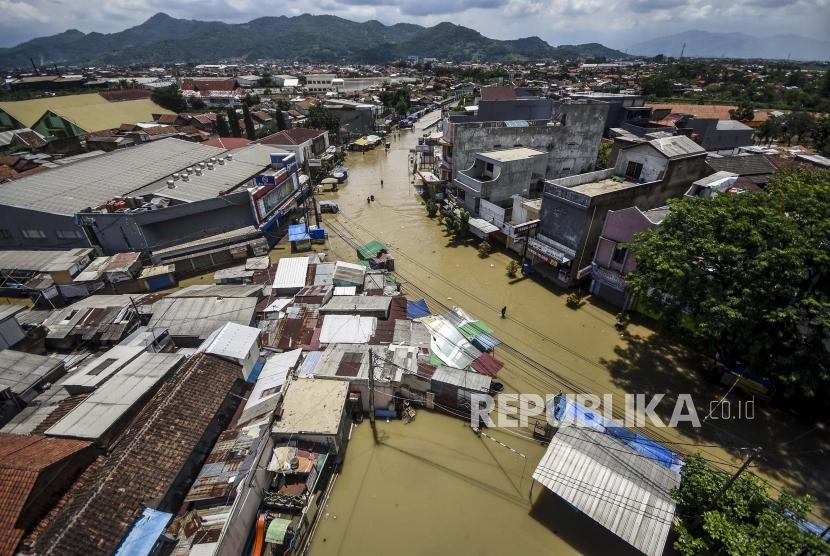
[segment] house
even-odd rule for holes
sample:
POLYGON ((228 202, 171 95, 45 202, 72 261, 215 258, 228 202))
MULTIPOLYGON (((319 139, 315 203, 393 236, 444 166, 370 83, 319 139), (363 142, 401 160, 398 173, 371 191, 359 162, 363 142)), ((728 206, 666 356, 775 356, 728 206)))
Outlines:
POLYGON ((600 235, 608 211, 635 206, 645 210, 664 206, 668 199, 682 196, 695 181, 707 173, 705 162, 706 151, 686 136, 674 136, 626 145, 620 150, 613 168, 547 181, 543 197, 540 221, 535 238, 528 238, 528 250, 535 264, 534 268, 560 286, 571 287, 590 273, 600 235))
POLYGON ((27 436, 0 433, 0 482, 3 486, 0 497, 3 511, 0 515, 0 554, 16 554, 21 541, 38 523, 55 502, 69 487, 94 456, 89 442, 45 437, 39 435, 27 436))
POLYGON ((729 156, 709 155, 706 160, 707 165, 715 172, 727 172, 735 174, 741 178, 737 186, 743 184, 746 189, 763 189, 776 170, 776 166, 763 154, 741 154, 729 156))
POLYGON ((100 553, 112 554, 131 531, 136 521, 147 508, 172 515, 180 508, 190 485, 220 433, 228 424, 240 401, 244 385, 240 366, 201 352, 192 356, 155 392, 107 456, 89 468, 65 495, 61 511, 50 514, 38 524, 40 532, 34 540, 30 552, 55 554, 100 553))
POLYGON ((590 293, 623 310, 629 310, 633 305, 635 300, 625 283, 625 275, 636 270, 636 260, 626 246, 634 240, 635 236, 648 230, 656 230, 670 211, 668 207, 660 207, 644 211, 635 206, 617 210, 608 210, 592 263, 590 293))
POLYGON ((607 134, 610 129, 622 127, 626 123, 641 123, 650 119, 652 108, 645 105, 645 96, 632 94, 599 92, 593 91, 568 92, 569 98, 580 99, 585 99, 604 102, 609 105, 604 127, 607 134))
POLYGON ((267 136, 257 141, 261 144, 274 146, 281 150, 295 153, 299 165, 304 168, 307 162, 314 159, 319 160, 324 154, 329 145, 329 136, 327 131, 310 128, 291 128, 267 136))
POLYGON ((180 88, 184 98, 199 98, 207 105, 213 107, 240 107, 243 100, 247 98, 250 93, 243 89, 235 78, 213 78, 195 77, 182 79, 180 88))
POLYGON ((283 394, 281 408, 277 412, 277 418, 272 425, 271 434, 276 445, 292 438, 298 441, 308 441, 328 447, 332 456, 340 455, 345 447, 348 433, 346 405, 349 389, 348 382, 309 378, 293 380, 283 394))
POLYGON ((494 217, 504 223, 504 210, 512 206, 513 196, 536 197, 540 194, 546 170, 547 152, 523 147, 514 147, 505 149, 481 152, 476 154, 472 166, 458 173, 452 183, 457 204, 466 208, 472 215, 477 216, 486 211, 482 207, 488 208, 493 204, 495 212, 500 213, 500 217, 494 217))
POLYGON ((331 92, 336 92, 336 87, 333 85, 336 78, 336 74, 307 74, 304 76, 305 82, 305 90, 310 93, 315 94, 325 94, 331 92))
POLYGON ((230 322, 247 327, 253 322, 254 313, 258 297, 225 297, 201 296, 199 297, 166 297, 153 304, 151 317, 148 326, 152 328, 167 328, 177 345, 196 347, 209 338, 216 331, 230 322))
POLYGON ((260 329, 231 322, 228 322, 222 327, 213 332, 200 347, 200 351, 235 362, 241 366, 243 377, 247 380, 256 365, 260 355, 260 329))
POLYGON ((679 120, 675 126, 682 132, 689 133, 706 151, 725 151, 734 152, 741 147, 753 145, 754 129, 743 123, 736 120, 690 117, 679 120))

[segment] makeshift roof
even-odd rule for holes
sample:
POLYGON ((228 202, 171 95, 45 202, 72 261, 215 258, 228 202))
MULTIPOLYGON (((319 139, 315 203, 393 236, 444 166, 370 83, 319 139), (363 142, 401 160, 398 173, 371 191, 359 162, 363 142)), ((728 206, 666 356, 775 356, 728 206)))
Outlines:
POLYGON ((377 296, 357 295, 355 296, 334 296, 324 305, 320 309, 320 313, 379 313, 388 314, 391 303, 391 298, 386 296, 377 296))
POLYGON ((243 414, 239 421, 244 422, 261 413, 261 408, 266 405, 272 410, 271 404, 264 404, 269 400, 276 400, 280 394, 291 370, 296 367, 303 349, 296 349, 285 353, 274 354, 267 359, 245 404, 243 414))
POLYGON ((298 224, 294 225, 289 225, 288 232, 288 238, 290 242, 298 241, 303 241, 312 239, 309 234, 307 225, 303 224, 298 224))
POLYGON ((228 357, 234 359, 245 359, 251 351, 252 346, 256 344, 258 340, 260 332, 259 328, 239 324, 232 322, 228 322, 209 337, 202 351, 222 357, 228 357))
POLYGON ((533 474, 533 478, 577 509, 640 551, 649 556, 662 556, 675 512, 675 503, 669 492, 680 485, 680 475, 644 457, 612 437, 573 426, 565 426, 556 432, 545 454, 533 474))
POLYGON ((173 513, 163 512, 150 508, 144 508, 141 516, 137 519, 116 551, 114 556, 134 556, 151 554, 157 541, 172 518, 173 513))
POLYGON ((339 433, 349 388, 349 383, 345 381, 306 378, 293 380, 283 395, 282 415, 280 419, 274 422, 272 429, 274 434, 309 434, 332 435, 339 433))
POLYGON ((377 256, 380 251, 388 251, 387 247, 384 244, 377 240, 372 240, 356 248, 357 254, 360 259, 369 259, 377 256))
POLYGON ((43 382, 54 380, 54 376, 62 371, 64 364, 62 359, 6 349, 0 352, 0 390, 7 386, 15 395, 21 395, 43 382))
POLYGON ((776 167, 762 154, 755 155, 744 155, 713 157, 707 157, 706 162, 713 170, 730 172, 741 176, 762 175, 771 175, 776 171, 776 167))
POLYGON ((354 315, 324 315, 320 336, 320 343, 339 343, 366 344, 374 333, 377 325, 377 318, 354 315))

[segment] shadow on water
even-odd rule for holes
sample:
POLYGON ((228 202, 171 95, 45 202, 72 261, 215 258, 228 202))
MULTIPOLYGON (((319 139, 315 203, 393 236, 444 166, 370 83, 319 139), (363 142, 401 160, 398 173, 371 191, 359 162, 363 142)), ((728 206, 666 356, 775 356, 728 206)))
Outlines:
MULTIPOLYGON (((796 417, 778 408, 767 406, 760 400, 753 401, 738 391, 732 391, 721 406, 717 404, 730 388, 707 380, 705 372, 710 364, 709 360, 663 335, 623 334, 625 341, 616 347, 614 359, 601 359, 600 363, 608 369, 616 386, 628 392, 650 394, 664 393, 665 397, 656 411, 667 423, 679 394, 690 394, 703 424, 699 429, 683 423, 679 428, 698 444, 718 443, 730 456, 741 459, 745 456, 744 448, 759 446, 763 449, 761 456, 753 466, 768 476, 787 485, 803 485, 794 491, 800 495, 809 494, 817 500, 814 512, 826 518, 830 510, 830 477, 826 455, 830 448, 830 440, 825 430, 812 423, 799 422, 796 417), (746 413, 751 406, 754 410, 753 414, 746 413), (782 439, 777 444, 769 439, 782 439)), ((685 445, 681 451, 693 453, 701 448, 685 445)), ((777 495, 775 488, 770 488, 770 494, 777 495)))
MULTIPOLYGON (((592 555, 601 555, 612 554, 616 556, 641 556, 641 553, 627 543, 544 487, 537 483, 533 486, 536 491, 541 490, 530 512, 530 516, 552 532, 581 554, 592 555)), ((670 548, 667 542, 667 551, 663 554, 673 554, 670 548)))

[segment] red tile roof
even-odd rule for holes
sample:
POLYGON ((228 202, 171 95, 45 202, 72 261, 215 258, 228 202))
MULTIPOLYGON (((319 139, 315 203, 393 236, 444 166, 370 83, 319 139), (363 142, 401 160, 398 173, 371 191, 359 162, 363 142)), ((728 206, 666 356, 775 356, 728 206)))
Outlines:
POLYGON ((229 399, 239 401, 230 393, 242 381, 241 366, 208 354, 195 354, 160 388, 130 425, 104 463, 97 467, 72 489, 70 500, 39 533, 33 548, 34 553, 86 556, 93 554, 109 554, 114 551, 148 501, 165 497, 169 509, 176 512, 194 477, 180 476, 189 464, 200 465, 212 440, 203 438, 215 422, 224 427, 235 409, 225 403, 229 399))
POLYGON ((481 88, 481 100, 488 101, 513 100, 517 98, 516 96, 515 89, 511 86, 490 86, 481 88))
POLYGON ((170 125, 175 124, 175 123, 179 117, 177 114, 161 114, 158 118, 157 122, 161 124, 165 124, 170 125))
POLYGON ((43 470, 87 448, 91 444, 85 441, 50 438, 38 435, 26 436, 0 433, 0 555, 13 554, 26 531, 16 527, 19 517, 31 495, 40 474, 43 470))
POLYGON ((293 128, 275 133, 259 140, 258 142, 263 144, 280 145, 300 145, 306 142, 314 139, 326 133, 326 131, 313 128, 293 128))
POLYGON ((111 102, 146 99, 151 97, 152 95, 151 91, 140 89, 125 89, 121 90, 111 90, 99 91, 99 95, 111 102))
POLYGON ((216 80, 209 80, 187 79, 183 80, 181 87, 182 90, 190 90, 202 92, 219 91, 232 91, 238 88, 239 86, 236 80, 231 78, 232 79, 216 80))
POLYGON ((246 138, 222 137, 218 137, 204 142, 205 145, 228 149, 229 150, 240 148, 252 143, 252 141, 246 138))

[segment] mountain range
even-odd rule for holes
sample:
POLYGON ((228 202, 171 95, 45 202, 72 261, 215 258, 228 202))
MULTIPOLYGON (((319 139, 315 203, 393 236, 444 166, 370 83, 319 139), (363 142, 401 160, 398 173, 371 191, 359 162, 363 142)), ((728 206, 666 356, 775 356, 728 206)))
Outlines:
POLYGON ((52 36, 37 38, 9 48, 0 48, 0 69, 29 68, 31 58, 46 65, 91 64, 155 64, 179 62, 213 62, 221 60, 241 60, 274 59, 331 62, 383 63, 408 56, 415 56, 457 61, 521 61, 586 57, 624 58, 625 54, 596 43, 553 47, 538 37, 503 40, 491 39, 472 29, 446 22, 427 28, 415 24, 400 23, 388 26, 376 21, 357 22, 330 15, 312 15, 264 17, 240 24, 180 19, 159 12, 140 25, 112 34, 86 33, 73 29, 52 36))
POLYGON ((684 57, 712 58, 728 57, 733 58, 793 59, 798 60, 830 60, 830 42, 794 35, 779 35, 765 38, 761 38, 740 33, 716 33, 698 30, 692 30, 681 33, 653 39, 632 45, 627 50, 628 54, 636 55, 653 56, 661 54, 678 58, 685 42, 684 57))

